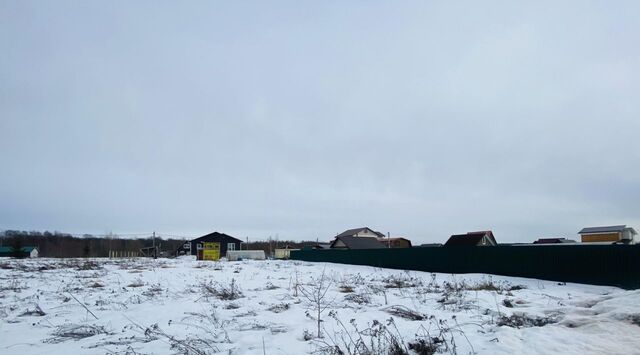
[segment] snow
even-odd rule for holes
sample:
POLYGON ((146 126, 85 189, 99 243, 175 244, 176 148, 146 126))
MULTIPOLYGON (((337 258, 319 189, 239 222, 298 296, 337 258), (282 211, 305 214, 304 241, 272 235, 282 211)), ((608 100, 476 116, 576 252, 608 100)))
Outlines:
POLYGON ((207 353, 244 354, 302 354, 317 351, 327 345, 337 345, 343 349, 354 344, 350 339, 363 339, 371 348, 371 331, 383 329, 374 339, 400 338, 404 349, 418 338, 442 336, 441 352, 462 354, 632 354, 640 351, 640 291, 601 286, 569 284, 530 279, 475 274, 455 275, 383 269, 364 266, 272 260, 263 261, 217 262, 196 261, 189 257, 174 259, 0 259, 0 354, 93 354, 97 353, 142 354, 207 353), (324 274, 328 290, 321 302, 327 308, 321 314, 323 339, 307 339, 317 333, 316 310, 304 294, 312 293, 324 274), (388 312, 395 307, 425 318, 413 321, 388 312), (243 295, 237 298, 221 296, 214 293, 231 290, 232 280, 243 295))

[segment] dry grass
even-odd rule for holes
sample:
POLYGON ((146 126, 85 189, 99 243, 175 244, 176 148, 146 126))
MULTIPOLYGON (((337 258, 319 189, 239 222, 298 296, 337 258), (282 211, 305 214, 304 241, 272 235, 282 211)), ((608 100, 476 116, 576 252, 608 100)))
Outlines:
POLYGON ((383 310, 388 313, 402 318, 411 320, 415 321, 419 321, 423 320, 427 318, 427 316, 417 311, 412 310, 407 307, 399 305, 396 305, 388 307, 383 310))
POLYGON ((145 284, 141 279, 137 279, 128 285, 127 286, 127 287, 134 288, 145 286, 145 284))
POLYGON ((559 316, 553 316, 541 317, 529 316, 525 314, 514 314, 508 317, 506 316, 501 316, 496 323, 499 326, 506 326, 514 328, 533 327, 540 327, 544 326, 548 324, 553 324, 559 322, 559 316))
POLYGON ((225 285, 215 282, 217 283, 210 282, 206 283, 202 283, 200 286, 205 297, 212 296, 222 300, 234 300, 243 297, 243 294, 236 282, 233 278, 229 284, 230 285, 225 285))
POLYGON ((267 309, 270 311, 276 313, 280 313, 285 311, 289 309, 290 308, 290 304, 286 303, 281 303, 273 305, 267 309))
POLYGON ((86 338, 101 334, 111 334, 103 326, 91 325, 65 324, 60 326, 57 326, 53 333, 51 338, 45 340, 44 342, 54 344, 64 342, 70 340, 77 340, 86 338))
POLYGON ((342 293, 352 293, 356 290, 355 289, 353 286, 349 285, 340 285, 339 287, 339 291, 342 293))

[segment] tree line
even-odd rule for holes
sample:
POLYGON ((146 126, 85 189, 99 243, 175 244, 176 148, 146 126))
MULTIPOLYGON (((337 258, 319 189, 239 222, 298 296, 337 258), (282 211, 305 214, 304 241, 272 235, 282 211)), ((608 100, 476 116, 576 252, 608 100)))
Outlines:
MULTIPOLYGON (((66 258, 73 257, 108 257, 111 251, 138 253, 141 249, 153 247, 154 242, 152 237, 142 238, 123 238, 116 235, 98 236, 87 234, 78 237, 67 233, 44 231, 34 231, 6 230, 0 233, 0 246, 11 247, 18 250, 23 247, 33 246, 38 248, 40 257, 66 258)), ((307 246, 313 246, 318 243, 311 241, 281 241, 271 239, 264 241, 253 241, 242 244, 242 250, 263 250, 267 256, 273 255, 276 248, 302 249, 307 246)), ((185 243, 187 239, 176 239, 156 238, 156 244, 164 256, 175 256, 178 249, 185 243)))
MULTIPOLYGON (((44 257, 58 257, 62 258, 73 257, 108 257, 110 251, 131 252, 137 253, 142 248, 152 247, 154 243, 153 238, 149 237, 145 238, 121 238, 116 235, 102 236, 96 236, 89 234, 85 234, 81 236, 74 236, 70 234, 57 232, 49 232, 8 230, 0 233, 0 246, 13 247, 18 246, 23 247, 34 246, 38 248, 39 256, 44 257)), ((156 245, 159 245, 160 250, 170 253, 178 249, 186 241, 179 239, 172 239, 156 238, 156 245)))

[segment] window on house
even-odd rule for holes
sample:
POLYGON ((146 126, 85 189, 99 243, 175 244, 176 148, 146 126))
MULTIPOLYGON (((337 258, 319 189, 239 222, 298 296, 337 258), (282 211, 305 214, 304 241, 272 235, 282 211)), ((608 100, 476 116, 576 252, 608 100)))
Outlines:
POLYGON ((231 251, 235 250, 235 243, 228 243, 228 245, 227 250, 231 250, 231 251))
POLYGON ((197 246, 197 250, 201 250, 203 249, 203 245, 202 243, 198 243, 197 246))

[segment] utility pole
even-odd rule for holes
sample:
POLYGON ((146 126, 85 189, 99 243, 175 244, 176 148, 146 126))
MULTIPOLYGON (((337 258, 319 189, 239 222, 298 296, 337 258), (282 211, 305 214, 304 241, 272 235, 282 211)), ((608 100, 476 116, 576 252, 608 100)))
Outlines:
POLYGON ((154 255, 153 256, 155 260, 157 257, 157 252, 155 240, 156 238, 156 234, 154 230, 153 235, 153 251, 154 255))

